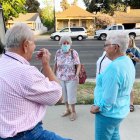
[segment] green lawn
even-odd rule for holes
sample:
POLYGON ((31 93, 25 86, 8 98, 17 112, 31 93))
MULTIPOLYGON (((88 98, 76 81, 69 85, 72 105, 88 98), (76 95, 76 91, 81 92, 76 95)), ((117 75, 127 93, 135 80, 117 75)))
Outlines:
MULTIPOLYGON (((93 103, 93 99, 94 95, 93 97, 93 92, 95 85, 95 83, 93 82, 87 82, 84 84, 79 85, 78 90, 77 100, 78 100, 77 104, 91 104, 93 103)), ((134 86, 133 90, 134 89, 135 96, 134 97, 134 104, 140 105, 140 82, 135 82, 134 86)))

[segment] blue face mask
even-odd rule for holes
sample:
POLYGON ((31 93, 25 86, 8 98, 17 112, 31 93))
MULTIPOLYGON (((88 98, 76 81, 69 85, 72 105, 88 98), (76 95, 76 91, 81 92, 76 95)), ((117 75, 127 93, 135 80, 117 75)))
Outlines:
POLYGON ((67 45, 62 44, 61 48, 64 53, 68 52, 71 47, 69 44, 67 45))

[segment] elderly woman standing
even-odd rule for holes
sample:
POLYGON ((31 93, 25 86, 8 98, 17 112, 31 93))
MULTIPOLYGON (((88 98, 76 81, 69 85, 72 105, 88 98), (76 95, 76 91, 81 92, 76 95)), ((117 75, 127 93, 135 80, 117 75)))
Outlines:
MULTIPOLYGON (((135 63, 140 62, 140 51, 138 47, 136 47, 135 42, 133 38, 130 38, 128 48, 126 52, 126 53, 130 58, 132 61, 134 65, 135 67, 136 65, 137 64, 135 63)), ((130 104, 130 112, 133 112, 134 110, 134 103, 133 105, 134 99, 134 93, 132 89, 131 93, 130 104)))
POLYGON ((77 93, 78 77, 81 65, 80 66, 80 61, 79 56, 76 50, 72 49, 71 50, 72 41, 70 37, 68 36, 62 36, 59 43, 61 46, 61 48, 56 52, 55 59, 54 72, 55 72, 58 79, 59 79, 62 86, 63 94, 63 100, 66 106, 66 111, 61 115, 64 117, 70 115, 70 120, 73 121, 77 118, 76 117, 75 105, 77 101, 77 93))
POLYGON ((104 50, 105 49, 107 57, 112 61, 108 67, 100 74, 98 74, 96 81, 96 86, 94 92, 94 105, 91 106, 91 108, 90 112, 95 115, 95 140, 120 140, 119 130, 120 124, 124 118, 128 115, 129 111, 130 97, 130 93, 132 89, 135 79, 135 70, 134 66, 132 62, 125 54, 127 47, 128 47, 129 37, 125 35, 120 35, 118 34, 114 35, 112 34, 106 41, 104 46, 105 46, 104 50))

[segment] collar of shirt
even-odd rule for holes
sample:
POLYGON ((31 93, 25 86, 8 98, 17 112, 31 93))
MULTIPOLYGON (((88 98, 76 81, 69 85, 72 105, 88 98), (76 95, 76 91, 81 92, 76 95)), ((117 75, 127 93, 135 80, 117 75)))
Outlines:
MULTIPOLYGON (((25 58, 18 54, 13 52, 6 51, 5 54, 9 55, 9 57, 10 55, 12 60, 12 57, 16 59, 20 62, 24 64, 30 65, 30 64, 25 58)), ((6 55, 6 57, 7 57, 7 56, 6 55)))

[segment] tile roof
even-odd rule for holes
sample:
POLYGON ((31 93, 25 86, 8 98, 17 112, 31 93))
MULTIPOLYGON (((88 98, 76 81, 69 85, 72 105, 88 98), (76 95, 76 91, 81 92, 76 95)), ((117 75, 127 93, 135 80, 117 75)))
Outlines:
POLYGON ((140 23, 140 9, 131 9, 129 13, 116 11, 114 16, 113 16, 117 24, 118 23, 140 23))
POLYGON ((93 14, 75 5, 71 5, 73 6, 69 6, 71 7, 66 10, 60 13, 58 13, 56 14, 56 18, 89 18, 87 17, 92 18, 95 16, 93 14))
POLYGON ((17 21, 15 22, 20 21, 24 22, 27 21, 25 22, 30 21, 35 21, 36 19, 39 15, 39 13, 27 13, 23 14, 21 13, 20 12, 19 17, 15 18, 12 19, 14 20, 10 20, 7 22, 11 22, 15 21, 13 22, 17 21))

